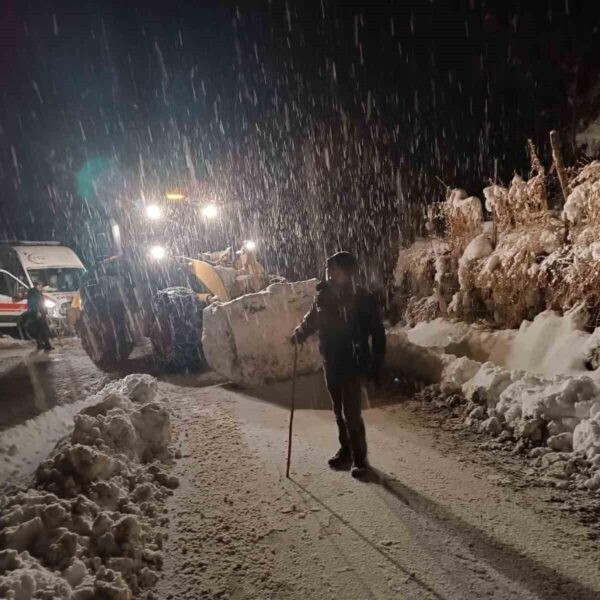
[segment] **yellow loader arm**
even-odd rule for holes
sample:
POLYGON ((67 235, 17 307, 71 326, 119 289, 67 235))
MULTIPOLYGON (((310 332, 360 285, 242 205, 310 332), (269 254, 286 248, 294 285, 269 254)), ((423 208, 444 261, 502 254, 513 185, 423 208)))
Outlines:
MULTIPOLYGON (((209 290, 214 295, 218 296, 221 301, 228 302, 230 299, 229 295, 221 278, 213 266, 206 262, 201 260, 191 259, 190 264, 192 272, 196 278, 202 282, 209 290)), ((202 300, 206 300, 208 298, 201 296, 208 296, 205 294, 199 294, 202 300)))

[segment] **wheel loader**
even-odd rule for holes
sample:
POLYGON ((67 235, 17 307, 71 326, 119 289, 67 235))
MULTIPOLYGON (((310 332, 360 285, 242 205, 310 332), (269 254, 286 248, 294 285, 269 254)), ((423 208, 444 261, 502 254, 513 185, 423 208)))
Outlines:
MULTIPOLYGON (((203 309, 212 301, 226 302, 250 290, 245 288, 243 271, 202 260, 185 257, 163 257, 159 260, 147 254, 135 256, 118 256, 101 261, 87 272, 79 293, 74 299, 69 317, 80 336, 83 348, 95 364, 105 369, 113 368, 130 356, 136 342, 145 337, 150 339, 155 360, 163 368, 176 371, 198 369, 204 365, 201 341, 203 309), (242 273, 241 277, 231 278, 231 271, 242 273)), ((270 282, 265 275, 262 288, 270 282)))

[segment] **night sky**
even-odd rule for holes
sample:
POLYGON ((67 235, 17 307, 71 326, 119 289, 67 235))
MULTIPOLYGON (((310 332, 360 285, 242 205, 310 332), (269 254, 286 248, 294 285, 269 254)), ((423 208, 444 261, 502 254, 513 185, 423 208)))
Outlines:
POLYGON ((91 230, 106 228, 106 218, 113 210, 135 210, 136 198, 162 194, 166 187, 209 190, 228 206, 229 222, 211 241, 216 244, 242 236, 259 238, 266 265, 291 277, 312 275, 326 253, 345 247, 360 253, 364 261, 388 270, 396 244, 421 230, 423 205, 444 198, 443 182, 478 195, 495 173, 506 184, 514 172, 528 175, 526 140, 531 137, 549 166, 548 131, 561 127, 567 156, 573 158, 569 144, 581 109, 599 74, 600 54, 598 10, 591 1, 500 2, 423 0, 358 3, 326 1, 168 2, 5 2, 0 17, 0 237, 55 238, 73 242, 88 260, 92 259, 91 230))

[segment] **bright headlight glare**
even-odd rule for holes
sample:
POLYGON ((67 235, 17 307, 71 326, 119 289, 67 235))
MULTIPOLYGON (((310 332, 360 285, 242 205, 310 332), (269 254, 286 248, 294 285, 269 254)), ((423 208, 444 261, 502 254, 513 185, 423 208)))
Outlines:
POLYGON ((203 207, 202 212, 203 216, 210 219, 210 218, 214 218, 218 215, 218 210, 217 206, 213 204, 210 204, 203 207))
POLYGON ((157 220, 161 218, 162 214, 162 210, 160 206, 156 204, 150 204, 145 207, 146 216, 152 220, 157 220))
POLYGON ((51 309, 49 308, 53 308, 57 305, 56 304, 53 300, 47 298, 44 300, 44 304, 46 308, 51 309))
POLYGON ((150 248, 149 252, 151 257, 156 260, 160 260, 164 258, 166 255, 166 250, 163 246, 157 245, 155 245, 150 248))
POLYGON ((250 251, 254 251, 256 248, 256 244, 255 242, 251 240, 246 240, 243 245, 246 249, 250 251))

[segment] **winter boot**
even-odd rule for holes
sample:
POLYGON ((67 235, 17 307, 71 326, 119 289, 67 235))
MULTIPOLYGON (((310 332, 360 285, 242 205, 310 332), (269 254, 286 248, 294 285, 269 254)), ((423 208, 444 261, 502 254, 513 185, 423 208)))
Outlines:
POLYGON ((368 471, 368 465, 365 459, 360 460, 354 460, 351 468, 351 473, 352 477, 359 479, 364 478, 368 471))
POLYGON ((346 468, 350 465, 352 461, 350 451, 344 448, 340 448, 336 454, 328 460, 329 466, 334 469, 342 469, 346 468))

